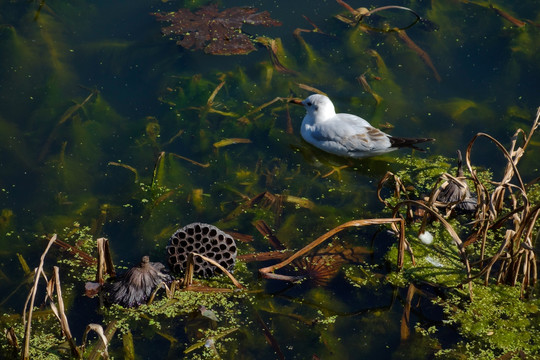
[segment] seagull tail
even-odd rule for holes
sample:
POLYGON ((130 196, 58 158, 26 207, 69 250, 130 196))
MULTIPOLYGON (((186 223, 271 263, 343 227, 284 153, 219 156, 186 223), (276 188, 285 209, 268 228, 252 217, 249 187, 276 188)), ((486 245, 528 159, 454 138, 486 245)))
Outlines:
POLYGON ((427 142, 431 141, 435 141, 435 139, 431 138, 412 138, 394 137, 390 137, 391 147, 399 148, 406 147, 412 148, 421 151, 425 151, 425 150, 416 146, 415 145, 415 144, 427 142))

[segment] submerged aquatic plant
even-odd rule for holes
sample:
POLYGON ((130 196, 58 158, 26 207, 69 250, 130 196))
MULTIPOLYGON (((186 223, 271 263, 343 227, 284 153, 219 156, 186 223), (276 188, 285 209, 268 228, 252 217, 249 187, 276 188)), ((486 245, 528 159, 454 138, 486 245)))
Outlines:
POLYGON ((437 351, 436 356, 443 358, 453 358, 458 354, 463 354, 468 358, 492 359, 497 358, 513 359, 517 358, 526 359, 537 358, 540 354, 540 331, 537 320, 540 315, 540 300, 532 299, 526 302, 519 299, 520 293, 520 286, 497 285, 488 287, 475 287, 474 292, 475 301, 469 302, 464 298, 462 293, 455 293, 450 295, 448 300, 442 303, 447 319, 445 323, 457 327, 460 334, 468 340, 460 341, 454 348, 437 351))
POLYGON ((267 11, 257 13, 257 8, 235 7, 219 11, 217 5, 213 5, 205 6, 193 13, 188 9, 181 9, 175 12, 167 13, 152 13, 158 21, 168 22, 171 24, 161 29, 164 35, 178 38, 177 44, 187 49, 204 50, 207 54, 220 55, 232 55, 247 54, 255 49, 252 40, 241 29, 243 24, 270 26, 277 26, 282 25, 279 21, 272 19, 267 11))

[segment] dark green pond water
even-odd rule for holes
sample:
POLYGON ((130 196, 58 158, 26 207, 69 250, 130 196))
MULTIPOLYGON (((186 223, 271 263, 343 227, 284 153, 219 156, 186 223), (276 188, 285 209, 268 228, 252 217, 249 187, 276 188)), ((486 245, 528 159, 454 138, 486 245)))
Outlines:
MULTIPOLYGON (((154 261, 164 261, 164 248, 173 231, 192 222, 207 222, 228 230, 253 236, 253 243, 239 243, 239 253, 273 250, 253 224, 264 219, 289 250, 301 248, 329 230, 349 220, 388 217, 376 196, 377 184, 386 171, 397 171, 403 166, 395 159, 412 153, 409 149, 355 162, 327 156, 301 140, 299 129, 304 109, 278 101, 256 112, 258 107, 278 97, 311 95, 306 85, 329 94, 339 112, 357 113, 377 126, 391 125, 391 135, 436 138, 425 153, 413 152, 413 157, 430 159, 438 155, 454 158, 457 149, 464 150, 474 134, 484 131, 506 143, 517 128, 529 129, 539 104, 540 62, 539 1, 494 1, 498 13, 485 1, 397 1, 395 5, 408 6, 437 25, 439 30, 429 31, 410 12, 393 10, 379 13, 366 23, 375 29, 367 33, 334 17, 351 14, 335 1, 219 1, 219 9, 248 5, 268 12, 283 24, 277 27, 243 26, 253 40, 259 35, 281 40, 280 62, 291 72, 281 72, 272 64, 270 52, 258 42, 251 54, 232 56, 211 55, 182 48, 160 32, 161 25, 151 13, 203 6, 205 1, 0 1, 0 285, 2 313, 20 314, 30 287, 16 254, 21 254, 33 270, 46 244, 45 239, 56 232, 62 239, 73 229, 87 227, 94 238, 108 237, 116 264, 131 266, 148 253, 154 261), (241 204, 265 191, 282 196, 282 203, 234 212, 241 204), (431 65, 394 31, 376 30, 407 26, 406 35, 430 58, 431 65), (234 137, 251 141, 220 147, 213 144, 234 137), (524 22, 521 28, 501 16, 501 10, 524 22), (362 74, 380 102, 358 80, 362 74), (220 83, 224 83, 210 104, 207 100, 220 83), (301 39, 292 35, 297 27, 310 31, 300 32, 301 39), (350 166, 325 177, 329 172, 344 165, 350 166)), ((238 300, 238 329, 225 346, 237 352, 224 358, 276 359, 275 347, 269 346, 256 316, 268 326, 285 358, 425 358, 435 350, 429 344, 400 340, 400 322, 406 289, 389 286, 353 286, 342 271, 325 287, 306 283, 296 286, 257 278, 257 269, 270 263, 249 263, 242 279, 249 289, 261 291, 251 300, 238 300), (318 319, 314 326, 298 319, 318 319)), ((182 321, 168 323, 165 332, 179 341, 175 345, 143 322, 131 326, 138 358, 180 358, 187 342, 182 321)), ((340 234, 341 241, 373 250, 364 263, 385 274, 389 268, 383 257, 395 239, 381 227, 368 227, 340 234)), ((83 298, 84 284, 76 284, 68 313, 74 336, 80 340, 87 322, 103 322, 97 299, 83 298)), ((540 141, 534 139, 520 165, 524 179, 539 177, 540 141)), ((441 310, 426 301, 411 317, 411 324, 441 325, 441 310)), ((504 158, 488 144, 476 148, 473 159, 477 165, 496 168, 504 158)), ((439 341, 448 347, 459 338, 450 328, 440 328, 439 341)), ((387 1, 351 2, 353 8, 387 6, 387 1)), ((46 262, 51 268, 64 254, 54 247, 46 262)), ((115 337, 110 349, 122 358, 122 339, 115 337)))

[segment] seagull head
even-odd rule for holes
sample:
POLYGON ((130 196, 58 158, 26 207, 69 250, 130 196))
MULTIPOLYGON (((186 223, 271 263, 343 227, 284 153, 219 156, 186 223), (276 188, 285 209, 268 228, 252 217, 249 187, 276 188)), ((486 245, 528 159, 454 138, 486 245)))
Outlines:
POLYGON ((301 103, 307 111, 307 116, 312 118, 316 121, 324 121, 329 119, 335 116, 336 114, 334 106, 330 99, 326 95, 314 94, 308 97, 304 100, 301 103))

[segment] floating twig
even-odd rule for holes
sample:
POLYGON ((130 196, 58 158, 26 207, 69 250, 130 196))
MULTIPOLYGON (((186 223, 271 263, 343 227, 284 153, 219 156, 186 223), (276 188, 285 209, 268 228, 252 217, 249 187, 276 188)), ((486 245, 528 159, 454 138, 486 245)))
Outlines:
POLYGON ((285 250, 286 246, 282 244, 280 240, 275 236, 273 232, 264 220, 257 220, 254 224, 256 228, 268 241, 273 248, 277 250, 285 250))
MULTIPOLYGON (((387 5, 389 6, 384 6, 373 9, 368 11, 361 14, 360 15, 359 21, 361 21, 365 18, 371 16, 371 15, 381 11, 392 9, 402 10, 407 11, 413 14, 417 18, 414 22, 407 26, 397 30, 404 30, 409 28, 418 23, 422 24, 428 30, 432 31, 438 29, 438 26, 429 20, 425 18, 423 18, 414 10, 406 7, 393 5, 387 5)), ((392 29, 389 31, 394 31, 397 29, 392 29)))
POLYGON ((244 123, 248 123, 252 122, 248 119, 254 114, 257 113, 267 107, 279 101, 289 102, 290 98, 277 97, 272 100, 261 105, 250 111, 246 114, 238 119, 239 122, 244 123))
MULTIPOLYGON (((400 244, 405 241, 404 226, 404 221, 400 218, 387 218, 383 219, 376 219, 354 220, 343 224, 329 231, 312 242, 285 260, 277 264, 259 269, 259 271, 263 277, 272 277, 278 274, 271 274, 275 271, 289 264, 299 257, 303 256, 316 247, 336 234, 349 227, 361 227, 369 225, 374 225, 391 224, 395 231, 400 234, 400 244), (396 224, 400 225, 399 229, 396 228, 396 224)), ((403 259, 398 257, 398 268, 403 267, 403 259)))
POLYGON ((251 235, 241 233, 229 230, 224 231, 224 232, 240 242, 249 243, 253 241, 253 236, 251 235))

